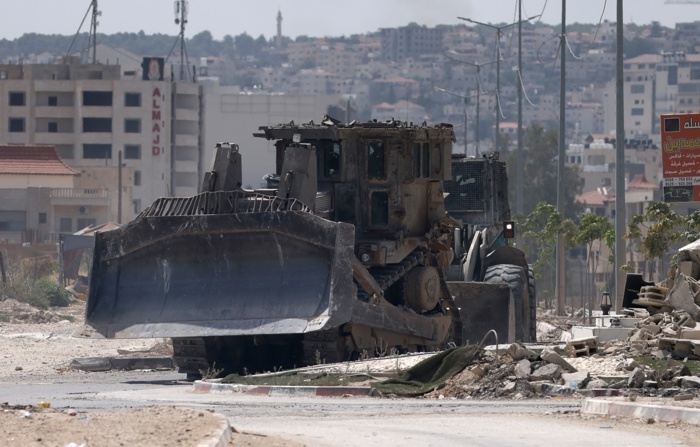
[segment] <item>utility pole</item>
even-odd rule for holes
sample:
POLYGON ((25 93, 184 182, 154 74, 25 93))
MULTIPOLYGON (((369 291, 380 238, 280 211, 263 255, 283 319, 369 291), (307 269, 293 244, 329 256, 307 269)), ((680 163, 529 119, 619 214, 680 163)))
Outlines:
MULTIPOLYGON (((558 166, 557 201, 557 211, 563 219, 565 213, 565 172, 566 112, 566 89, 565 84, 566 76, 566 50, 566 0, 562 0, 562 17, 560 41, 561 70, 560 78, 559 141, 558 166)), ((566 288, 565 279, 566 275, 565 270, 565 254, 564 237, 560 232, 557 237, 556 264, 557 315, 564 315, 565 311, 565 294, 566 288)))
POLYGON ((625 140, 624 117, 623 34, 623 0, 617 0, 617 18, 616 67, 616 150, 615 213, 615 236, 616 240, 615 247, 614 277, 616 278, 615 285, 615 310, 619 313, 621 309, 624 292, 625 273, 620 268, 625 264, 626 254, 626 243, 623 236, 626 229, 625 170, 624 162, 625 140))
MULTIPOLYGON (((475 24, 492 28, 496 30, 496 39, 497 55, 496 59, 497 65, 496 69, 497 73, 496 102, 496 121, 495 144, 495 150, 499 151, 500 122, 501 107, 500 104, 500 62, 501 58, 500 41, 503 29, 513 26, 522 22, 522 20, 504 25, 494 25, 477 21, 469 18, 459 17, 457 18, 475 24)), ((537 18, 539 15, 524 19, 527 21, 537 18)), ((522 185, 518 184, 516 188, 520 189, 522 185)))
POLYGON ((523 172, 524 168, 523 151, 523 133, 522 110, 523 93, 522 68, 522 0, 519 0, 518 5, 518 83, 517 89, 518 93, 518 117, 517 140, 516 184, 516 214, 524 215, 523 192, 524 177, 523 172))
MULTIPOLYGON (((496 62, 496 60, 480 63, 466 61, 455 56, 449 53, 445 53, 445 56, 452 60, 472 66, 476 68, 477 92, 475 95, 469 96, 471 97, 476 96, 477 100, 476 113, 476 129, 475 136, 476 140, 475 151, 475 156, 478 157, 480 153, 480 123, 479 119, 480 115, 480 95, 487 92, 482 92, 480 75, 481 67, 496 62)), ((465 155, 466 153, 466 147, 465 149, 465 155)))

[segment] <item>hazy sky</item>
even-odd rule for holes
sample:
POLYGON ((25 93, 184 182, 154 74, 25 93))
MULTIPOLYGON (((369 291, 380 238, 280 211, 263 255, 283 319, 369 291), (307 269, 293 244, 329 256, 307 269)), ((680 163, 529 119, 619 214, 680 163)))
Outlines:
MULTIPOLYGON (((268 39, 276 33, 276 16, 279 9, 283 16, 283 34, 293 38, 299 35, 320 36, 337 36, 371 32, 384 27, 397 27, 413 22, 426 25, 463 23, 457 16, 468 17, 485 23, 512 23, 516 17, 516 0, 246 0, 189 0, 189 21, 186 32, 188 37, 208 29, 217 40, 228 34, 235 35, 245 32, 255 37, 262 34, 268 39)), ((76 32, 90 4, 90 0, 3 0, 5 21, 0 29, 0 38, 16 38, 27 32, 71 35, 76 32)), ((98 32, 109 34, 119 32, 132 32, 159 33, 175 35, 180 31, 174 23, 173 0, 98 0, 98 9, 103 13, 99 19, 98 32)), ((695 21, 700 15, 700 5, 664 4, 665 0, 624 0, 624 23, 649 24, 654 19, 671 28, 676 22, 695 21)), ((597 23, 603 13, 603 19, 615 21, 617 0, 567 0, 567 23, 597 23)), ((523 0, 524 16, 534 16, 544 11, 541 20, 548 24, 561 24, 561 0, 523 0)), ((88 32, 89 16, 81 30, 88 32)))

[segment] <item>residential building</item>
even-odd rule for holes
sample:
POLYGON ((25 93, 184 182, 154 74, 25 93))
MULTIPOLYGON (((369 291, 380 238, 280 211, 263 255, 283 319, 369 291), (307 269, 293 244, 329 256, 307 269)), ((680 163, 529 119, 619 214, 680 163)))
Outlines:
MULTIPOLYGON (((158 59, 148 58, 160 72, 155 80, 144 80, 143 73, 125 75, 120 65, 96 65, 73 63, 45 65, 0 65, 0 144, 54 145, 62 159, 70 166, 94 177, 117 179, 119 153, 124 168, 133 169, 132 183, 122 187, 133 187, 132 202, 124 202, 121 211, 105 218, 115 221, 120 213, 123 221, 129 220, 158 197, 175 195, 191 195, 198 191, 202 156, 200 136, 201 132, 201 86, 193 83, 165 81, 162 63, 158 67, 158 59), (109 167, 115 175, 95 174, 109 167)), ((116 183, 108 186, 116 190, 116 183)))
MULTIPOLYGON (((109 168, 99 168, 95 176, 69 167, 61 160, 55 147, 48 145, 0 145, 0 194, 3 198, 0 202, 0 240, 9 243, 41 243, 58 241, 57 235, 72 233, 90 225, 109 221, 111 217, 116 215, 119 200, 127 202, 131 199, 131 186, 124 189, 121 198, 116 187, 118 181, 108 177, 115 172, 109 168)), ((121 172, 126 182, 133 178, 133 170, 125 169, 121 172)))

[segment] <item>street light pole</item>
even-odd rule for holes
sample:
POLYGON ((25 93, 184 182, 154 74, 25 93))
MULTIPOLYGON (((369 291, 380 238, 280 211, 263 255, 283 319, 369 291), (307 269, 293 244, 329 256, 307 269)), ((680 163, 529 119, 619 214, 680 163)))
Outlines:
MULTIPOLYGON (((468 96, 462 95, 439 87, 435 87, 435 90, 454 96, 464 99, 464 143, 465 147, 464 148, 464 153, 466 157, 468 155, 467 150, 467 100, 479 96, 478 90, 476 94, 468 96)), ((477 112, 478 110, 478 104, 477 106, 477 112)), ((478 151, 476 155, 478 156, 478 151)), ((477 115, 478 118, 478 112, 477 115)))
POLYGON ((481 87, 480 72, 482 66, 490 64, 498 61, 496 60, 481 63, 471 62, 466 61, 448 53, 445 53, 445 56, 451 59, 464 64, 470 65, 476 68, 477 91, 476 95, 471 96, 476 96, 477 100, 476 115, 476 130, 475 134, 476 140, 475 152, 475 156, 479 157, 480 141, 480 123, 479 119, 480 113, 480 96, 482 91, 481 87))

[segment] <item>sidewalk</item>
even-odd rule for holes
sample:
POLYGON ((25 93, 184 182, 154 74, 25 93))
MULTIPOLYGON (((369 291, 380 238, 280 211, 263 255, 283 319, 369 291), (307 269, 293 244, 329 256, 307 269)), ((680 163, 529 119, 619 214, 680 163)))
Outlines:
POLYGON ((636 419, 652 419, 659 422, 682 422, 694 425, 700 425, 700 401, 695 400, 681 401, 675 401, 671 399, 640 399, 633 402, 623 398, 610 398, 606 399, 588 398, 582 403, 581 414, 613 416, 636 419))

